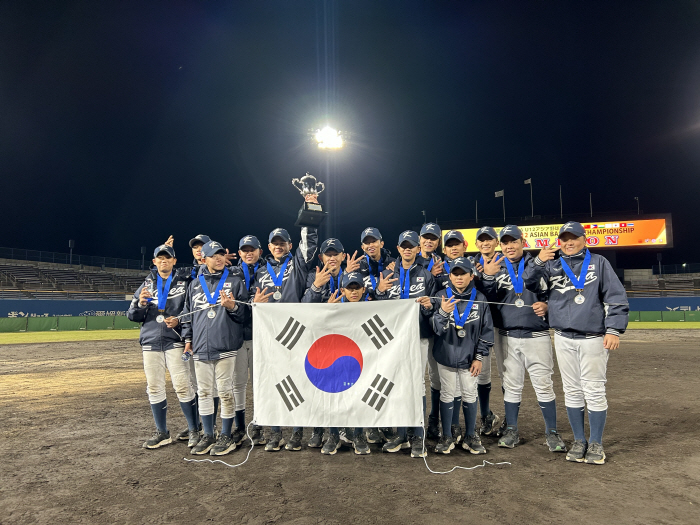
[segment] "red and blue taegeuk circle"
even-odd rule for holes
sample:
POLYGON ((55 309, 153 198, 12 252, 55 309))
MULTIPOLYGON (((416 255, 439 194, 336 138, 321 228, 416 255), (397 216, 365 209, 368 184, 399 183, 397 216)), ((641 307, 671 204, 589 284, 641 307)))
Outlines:
POLYGON ((343 392, 353 386, 360 376, 363 368, 363 358, 359 347, 353 340, 345 336, 337 334, 330 334, 320 338, 314 342, 306 354, 305 363, 305 369, 307 376, 313 385, 324 392, 333 393, 343 392))

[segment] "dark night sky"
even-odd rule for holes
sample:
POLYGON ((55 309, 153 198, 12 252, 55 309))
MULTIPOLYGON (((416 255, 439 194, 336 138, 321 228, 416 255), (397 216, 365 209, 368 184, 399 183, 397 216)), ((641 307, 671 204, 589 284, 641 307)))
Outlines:
MULTIPOLYGON (((334 214, 338 236, 348 248, 359 247, 359 232, 368 225, 380 227, 390 247, 401 230, 420 225, 424 208, 430 219, 474 221, 474 201, 478 199, 480 219, 501 215, 501 202, 493 192, 505 188, 507 212, 513 222, 530 213, 529 192, 522 179, 533 177, 536 213, 549 216, 559 212, 558 187, 563 184, 565 217, 588 212, 588 192, 592 192, 595 213, 636 212, 635 195, 646 213, 673 212, 676 248, 664 255, 664 262, 700 262, 700 247, 691 239, 700 191, 700 7, 699 1, 557 2, 278 1, 192 3, 184 2, 37 2, 10 0, 0 3, 0 145, 2 246, 67 252, 68 238, 76 239, 76 253, 139 259, 142 244, 152 248, 172 233, 182 259, 189 260, 186 240, 203 232, 233 248, 243 234, 254 233, 264 242, 273 227, 286 226, 298 240, 293 224, 301 199, 289 182, 308 170, 326 182, 326 155, 309 144, 305 130, 328 122, 352 131, 352 145, 329 160, 339 205, 332 207, 331 192, 320 196, 334 214)), ((628 267, 652 265, 656 254, 626 254, 617 261, 628 267)))

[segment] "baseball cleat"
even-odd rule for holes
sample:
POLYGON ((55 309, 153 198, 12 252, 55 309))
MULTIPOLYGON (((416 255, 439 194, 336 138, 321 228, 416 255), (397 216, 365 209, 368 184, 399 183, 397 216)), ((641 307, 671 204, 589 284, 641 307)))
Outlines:
POLYGON ((303 435, 303 430, 298 430, 293 432, 292 436, 284 448, 289 451, 297 451, 301 450, 301 442, 303 435))
POLYGON ((210 455, 214 456, 218 456, 225 455, 231 452, 236 449, 237 445, 229 435, 220 434, 216 443, 210 450, 210 455))
POLYGON ((147 441, 143 443, 142 447, 148 449, 155 449, 172 443, 169 431, 162 432, 155 430, 152 435, 147 441))
POLYGON ((546 436, 546 443, 548 446, 550 452, 567 452, 566 446, 564 442, 556 430, 550 430, 546 436))
POLYGON ((334 455, 340 447, 340 442, 338 436, 331 433, 322 448, 321 453, 325 455, 334 455))
POLYGON ((462 444, 462 448, 468 451, 473 454, 484 454, 487 452, 482 444, 479 436, 475 434, 470 436, 465 436, 462 444))
POLYGON ((347 428, 341 428, 339 431, 339 437, 341 444, 351 446, 353 446, 353 441, 349 438, 348 434, 349 434, 353 433, 347 428))
POLYGON ((203 455, 209 452, 216 443, 216 441, 213 435, 204 434, 198 443, 192 449, 191 447, 190 453, 194 455, 203 455))
POLYGON ((458 425, 451 425, 451 433, 456 445, 460 443, 462 440, 462 434, 461 427, 458 425))
POLYGON ((367 428, 366 431, 367 442, 373 444, 378 444, 383 442, 383 438, 381 433, 380 433, 379 429, 375 428, 367 428))
POLYGON ((281 447, 285 445, 285 440, 280 432, 271 432, 270 437, 265 446, 265 451, 279 451, 281 447))
POLYGON ((606 456, 603 448, 602 444, 595 442, 591 442, 588 447, 585 457, 584 462, 588 464, 594 464, 601 465, 605 463, 606 456))
POLYGON ((413 436, 410 441, 411 451, 411 458, 421 458, 427 456, 427 450, 425 447, 423 437, 413 436))
POLYGON ((394 453, 399 451, 399 450, 408 448, 411 446, 406 437, 404 437, 397 435, 390 440, 385 443, 382 448, 382 452, 394 453))
POLYGON ((384 439, 383 440, 387 442, 393 440, 396 436, 397 438, 397 433, 394 428, 381 428, 380 431, 384 439))
POLYGON ((566 456, 566 460, 575 462, 579 463, 583 462, 585 457, 587 448, 587 444, 585 440, 575 440, 572 445, 566 456))
POLYGON ((251 425, 250 437, 253 445, 264 445, 267 441, 264 435, 262 427, 255 425, 251 425))
POLYGON ((240 445, 245 439, 246 437, 245 430, 243 429, 234 429, 232 432, 231 437, 232 441, 236 444, 236 446, 240 445))
POLYGON ((199 442, 201 438, 201 433, 197 430, 190 430, 192 431, 188 431, 188 448, 192 448, 196 446, 199 442))
POLYGON ((358 433, 354 439, 353 445, 354 449, 356 455, 363 455, 370 454, 370 448, 365 434, 363 430, 363 432, 358 433))
POLYGON ((519 435, 517 429, 511 427, 507 427, 505 431, 498 441, 498 447, 505 448, 514 448, 519 442, 519 435))
POLYGON ((181 431, 177 434, 175 439, 178 441, 188 441, 189 439, 189 428, 185 428, 185 429, 181 431))
POLYGON ((429 418, 429 422, 426 435, 427 439, 436 441, 440 439, 440 433, 439 422, 437 419, 429 418))
POLYGON ((442 436, 439 442, 435 448, 435 453, 445 454, 449 454, 455 447, 456 441, 454 437, 450 436, 442 436))
POLYGON ((508 426, 507 420, 504 419, 501 425, 498 429, 494 434, 495 436, 499 437, 503 435, 508 426))
POLYGON ((323 444, 324 429, 318 427, 314 428, 311 436, 308 442, 307 446, 310 448, 321 448, 323 444))
POLYGON ((480 433, 484 435, 490 436, 495 434, 497 428, 496 426, 500 420, 499 416, 490 411, 488 416, 482 418, 482 424, 480 429, 480 433))

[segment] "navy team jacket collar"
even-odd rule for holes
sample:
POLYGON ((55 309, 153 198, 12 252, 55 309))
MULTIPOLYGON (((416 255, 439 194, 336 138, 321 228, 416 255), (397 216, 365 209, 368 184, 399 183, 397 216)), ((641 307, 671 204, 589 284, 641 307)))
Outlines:
POLYGON ((583 249, 577 253, 570 256, 569 256, 562 254, 561 257, 566 258, 570 266, 571 266, 572 263, 582 262, 585 257, 585 253, 586 255, 587 248, 583 249))
POLYGON ((474 286, 474 281, 473 279, 463 293, 459 293, 454 286, 451 280, 449 280, 449 286, 453 293, 454 297, 461 298, 459 299, 469 298, 470 295, 474 286))
MULTIPOLYGON (((276 259, 272 255, 268 255, 265 260, 270 263, 271 266, 275 267, 280 265, 284 262, 284 258, 281 262, 276 259)), ((288 253, 286 257, 287 258, 292 257, 291 253, 288 253)), ((262 260, 261 263, 263 262, 262 260)))

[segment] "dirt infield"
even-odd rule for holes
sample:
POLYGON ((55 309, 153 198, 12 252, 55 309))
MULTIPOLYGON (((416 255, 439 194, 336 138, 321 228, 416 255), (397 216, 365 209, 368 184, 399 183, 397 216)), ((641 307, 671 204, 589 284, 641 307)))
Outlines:
MULTIPOLYGON (((511 466, 491 467, 442 475, 429 474, 422 459, 411 459, 407 453, 382 454, 374 444, 371 455, 358 457, 345 448, 333 457, 322 456, 318 450, 270 453, 256 447, 246 465, 232 470, 221 465, 186 463, 188 448, 182 443, 151 451, 140 448, 154 426, 147 401, 140 351, 136 341, 111 341, 18 345, 3 345, 0 372, 0 399, 4 456, 0 481, 0 523, 322 523, 499 523, 696 523, 700 505, 700 418, 698 366, 700 346, 693 332, 633 331, 623 337, 622 347, 610 358, 608 378, 610 413, 604 441, 608 462, 603 466, 567 463, 563 454, 551 454, 543 444, 542 420, 531 386, 527 382, 520 421, 521 445, 513 450, 498 449, 493 439, 483 439, 489 454, 477 458, 459 450, 447 456, 428 455, 428 464, 435 470, 480 464, 482 459, 511 462, 511 466)), ((560 428, 567 443, 571 440, 557 371, 555 378, 560 428)), ((169 392, 170 430, 185 426, 175 395, 169 392)), ((494 377, 492 405, 502 416, 502 399, 498 377, 494 377)), ((232 463, 242 461, 249 449, 245 447, 223 458, 232 463)))

